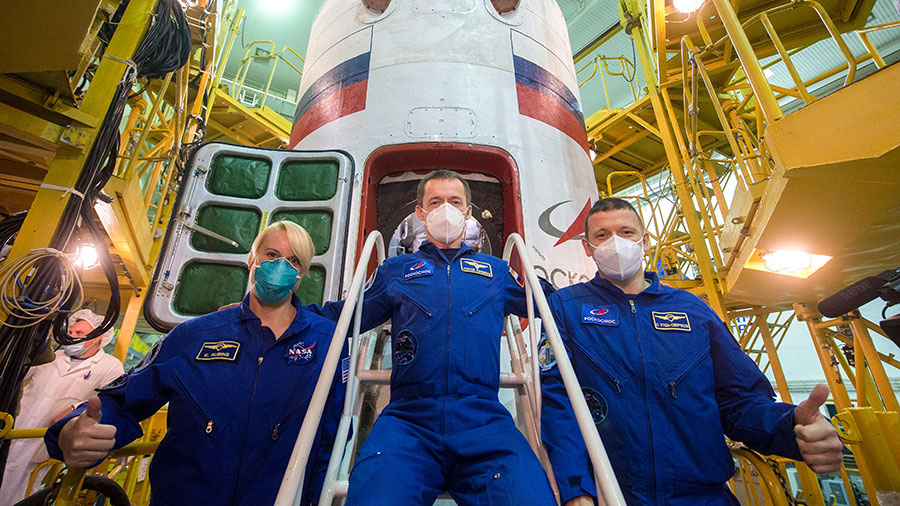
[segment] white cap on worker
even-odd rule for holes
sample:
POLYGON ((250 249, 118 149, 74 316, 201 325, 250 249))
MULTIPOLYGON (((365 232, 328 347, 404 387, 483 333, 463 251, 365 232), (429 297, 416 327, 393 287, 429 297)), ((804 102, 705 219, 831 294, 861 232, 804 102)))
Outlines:
MULTIPOLYGON (((95 329, 101 325, 104 319, 104 316, 95 314, 94 312, 88 309, 80 309, 69 316, 68 325, 71 326, 80 321, 86 321, 91 324, 92 328, 95 329)), ((101 348, 109 344, 112 340, 114 333, 114 328, 110 328, 107 332, 101 335, 101 348)))

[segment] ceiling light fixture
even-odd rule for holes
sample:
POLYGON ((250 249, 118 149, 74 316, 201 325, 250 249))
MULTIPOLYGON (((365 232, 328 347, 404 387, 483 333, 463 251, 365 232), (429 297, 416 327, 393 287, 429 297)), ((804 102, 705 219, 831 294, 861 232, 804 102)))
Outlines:
POLYGON ((784 250, 756 249, 744 264, 745 268, 797 278, 806 279, 826 264, 832 257, 827 255, 813 254, 798 250, 784 250))
POLYGON ((693 12, 699 9, 703 5, 703 0, 673 0, 673 6, 676 11, 684 14, 688 14, 693 12))
POLYGON ((783 250, 775 250, 760 255, 764 265, 770 271, 778 273, 785 273, 801 271, 810 267, 812 263, 812 259, 810 254, 801 251, 783 250))
POLYGON ((85 243, 76 251, 76 258, 74 262, 76 266, 84 270, 92 269, 100 265, 98 253, 95 246, 91 244, 85 243))
POLYGON ((272 14, 277 14, 284 13, 293 9, 295 1, 291 0, 260 0, 259 4, 267 11, 272 14))

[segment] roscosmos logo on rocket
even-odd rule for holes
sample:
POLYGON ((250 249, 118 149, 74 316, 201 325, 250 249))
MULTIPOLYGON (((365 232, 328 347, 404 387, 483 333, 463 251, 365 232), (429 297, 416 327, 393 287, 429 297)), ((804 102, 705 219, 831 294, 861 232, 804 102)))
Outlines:
POLYGON ((578 215, 564 231, 557 228, 552 224, 551 217, 552 213, 558 208, 573 201, 570 200, 563 201, 549 207, 543 211, 539 217, 538 224, 539 228, 545 233, 551 236, 560 239, 553 245, 555 247, 571 239, 579 240, 583 237, 584 225, 584 221, 592 206, 589 198, 578 215))

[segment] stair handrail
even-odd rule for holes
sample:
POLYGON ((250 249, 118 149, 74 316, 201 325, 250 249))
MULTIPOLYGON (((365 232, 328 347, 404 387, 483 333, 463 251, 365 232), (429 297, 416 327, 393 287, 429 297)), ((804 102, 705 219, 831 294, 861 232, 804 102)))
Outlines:
MULTIPOLYGON (((357 357, 364 291, 363 286, 366 281, 366 274, 373 250, 377 251, 378 266, 383 263, 385 256, 384 241, 380 232, 374 231, 368 235, 362 250, 345 300, 354 304, 345 304, 339 318, 324 362, 283 478, 274 506, 299 506, 305 472, 313 441, 316 435, 340 356, 350 325, 350 320, 354 317, 354 332, 351 342, 350 364, 343 410, 335 442, 345 440, 350 427, 352 402, 357 387, 355 366, 357 357)), ((336 473, 336 466, 340 459, 331 458, 326 476, 336 473)), ((343 452, 343 448, 334 448, 333 451, 343 452)), ((323 494, 327 491, 323 488, 323 494)))
MULTIPOLYGON (((531 287, 541 287, 523 240, 519 234, 513 232, 507 239, 502 258, 508 262, 514 249, 518 252, 526 284, 526 298, 530 329, 534 328, 534 317, 531 300, 535 302, 544 327, 563 381, 589 454, 590 460, 593 464, 594 479, 601 505, 618 506, 626 505, 607 454, 582 393, 580 384, 576 376, 543 292, 540 288, 535 290, 531 287)), ((531 339, 532 353, 536 353, 534 338, 531 339)))

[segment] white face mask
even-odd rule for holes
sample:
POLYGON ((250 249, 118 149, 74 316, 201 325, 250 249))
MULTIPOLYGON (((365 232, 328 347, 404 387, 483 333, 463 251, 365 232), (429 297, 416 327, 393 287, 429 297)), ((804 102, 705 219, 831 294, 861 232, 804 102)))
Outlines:
POLYGON ((640 270, 643 253, 642 244, 613 234, 613 237, 596 246, 588 243, 592 250, 592 256, 599 270, 608 277, 619 280, 627 279, 640 270))
POLYGON ((465 229, 466 219, 464 213, 449 203, 445 202, 431 211, 426 213, 425 226, 427 231, 435 240, 443 245, 448 245, 452 243, 463 235, 465 229))
POLYGON ((84 342, 76 344, 62 346, 63 350, 65 354, 72 357, 76 357, 84 354, 87 350, 86 344, 84 342))

